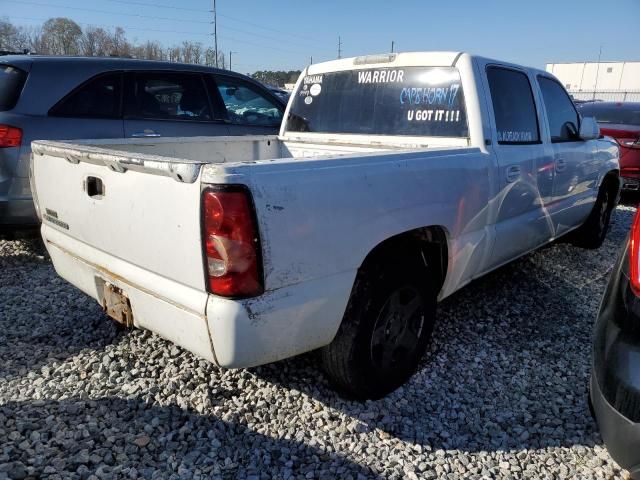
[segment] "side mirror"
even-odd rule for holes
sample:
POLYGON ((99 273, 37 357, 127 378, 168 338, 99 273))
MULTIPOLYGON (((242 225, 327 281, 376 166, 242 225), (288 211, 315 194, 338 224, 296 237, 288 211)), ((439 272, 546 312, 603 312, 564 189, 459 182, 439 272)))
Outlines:
POLYGON ((600 137, 600 130, 598 125, 594 117, 584 117, 582 120, 580 125, 579 136, 582 140, 589 140, 596 139, 600 137))

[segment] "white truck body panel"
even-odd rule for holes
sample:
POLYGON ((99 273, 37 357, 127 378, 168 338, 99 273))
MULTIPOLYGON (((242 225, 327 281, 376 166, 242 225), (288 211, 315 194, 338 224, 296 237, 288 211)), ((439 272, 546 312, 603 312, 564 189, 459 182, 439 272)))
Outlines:
POLYGON ((376 246, 395 235, 426 227, 437 227, 446 233, 448 263, 440 300, 477 277, 581 225, 589 214, 605 174, 619 169, 617 147, 607 139, 584 141, 584 155, 564 152, 576 156, 576 168, 566 180, 554 168, 556 150, 570 147, 550 143, 540 91, 533 87, 539 117, 541 142, 527 146, 499 144, 484 69, 494 63, 526 73, 534 86, 538 71, 457 53, 409 53, 378 64, 349 59, 314 65, 302 74, 297 87, 306 75, 378 67, 457 66, 463 88, 469 136, 465 138, 294 132, 283 126, 279 136, 214 137, 81 141, 71 143, 34 142, 32 170, 36 201, 43 219, 42 235, 59 274, 102 303, 104 282, 120 288, 130 300, 135 325, 146 328, 224 367, 245 367, 274 361, 329 344, 339 328, 359 266, 376 246), (245 185, 252 194, 261 242, 265 292, 255 298, 229 299, 207 293, 201 236, 201 191, 208 185, 245 185), (89 197, 84 186, 89 176, 102 179, 105 194, 96 198, 89 197), (516 164, 518 176, 506 180, 516 164))

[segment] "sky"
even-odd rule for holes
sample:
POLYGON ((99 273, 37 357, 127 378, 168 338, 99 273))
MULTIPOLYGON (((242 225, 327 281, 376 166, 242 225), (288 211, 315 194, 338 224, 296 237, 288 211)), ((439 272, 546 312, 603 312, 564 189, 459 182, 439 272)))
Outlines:
MULTIPOLYGON (((301 69, 309 63, 337 58, 339 38, 343 57, 389 52, 393 40, 396 51, 448 50, 469 52, 506 61, 542 68, 548 63, 575 61, 596 61, 602 48, 602 60, 640 60, 640 0, 612 0, 608 2, 589 0, 541 0, 535 1, 479 0, 419 1, 343 0, 303 1, 217 0, 218 48, 227 53, 233 51, 232 68, 245 73, 263 69, 280 70, 301 69)), ((82 26, 91 25, 108 27, 123 26, 130 41, 158 40, 166 47, 186 40, 200 42, 204 45, 213 45, 213 0, 0 0, 0 17, 7 17, 17 25, 37 25, 52 17, 62 16, 71 18, 82 26)))

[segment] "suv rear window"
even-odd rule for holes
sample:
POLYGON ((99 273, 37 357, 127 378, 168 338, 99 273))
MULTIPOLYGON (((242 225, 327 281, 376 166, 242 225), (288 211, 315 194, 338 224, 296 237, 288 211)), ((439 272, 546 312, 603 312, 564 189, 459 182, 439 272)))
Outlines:
POLYGON ((27 77, 27 73, 15 67, 8 65, 0 65, 0 111, 7 111, 13 109, 19 99, 22 89, 27 77))
POLYGON ((64 98, 49 111, 49 115, 53 116, 74 117, 80 118, 84 117, 107 118, 120 118, 120 99, 121 73, 117 73, 102 74, 93 78, 75 90, 64 98))
POLYGON ((462 85, 458 70, 451 67, 392 67, 388 68, 361 69, 306 76, 291 99, 290 113, 286 125, 288 131, 381 135, 399 135, 449 137, 469 137, 462 85))

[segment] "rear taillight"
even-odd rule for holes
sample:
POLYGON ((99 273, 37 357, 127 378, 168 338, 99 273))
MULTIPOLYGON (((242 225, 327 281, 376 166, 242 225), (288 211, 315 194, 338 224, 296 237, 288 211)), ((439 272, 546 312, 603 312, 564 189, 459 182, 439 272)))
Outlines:
POLYGON ((247 297, 259 295, 263 292, 260 247, 256 223, 250 193, 244 187, 230 187, 223 190, 209 189, 205 190, 202 195, 203 223, 203 241, 209 291, 214 294, 227 297, 247 297))
POLYGON ((630 138, 617 138, 616 141, 617 141, 619 145, 629 148, 638 149, 640 149, 640 138, 636 139, 630 138))
POLYGON ((8 125, 0 124, 0 148, 9 147, 16 147, 21 145, 22 139, 22 129, 8 125))
POLYGON ((640 219, 640 208, 636 212, 632 226, 630 237, 629 253, 630 269, 630 284, 633 292, 636 296, 640 296, 640 219))

